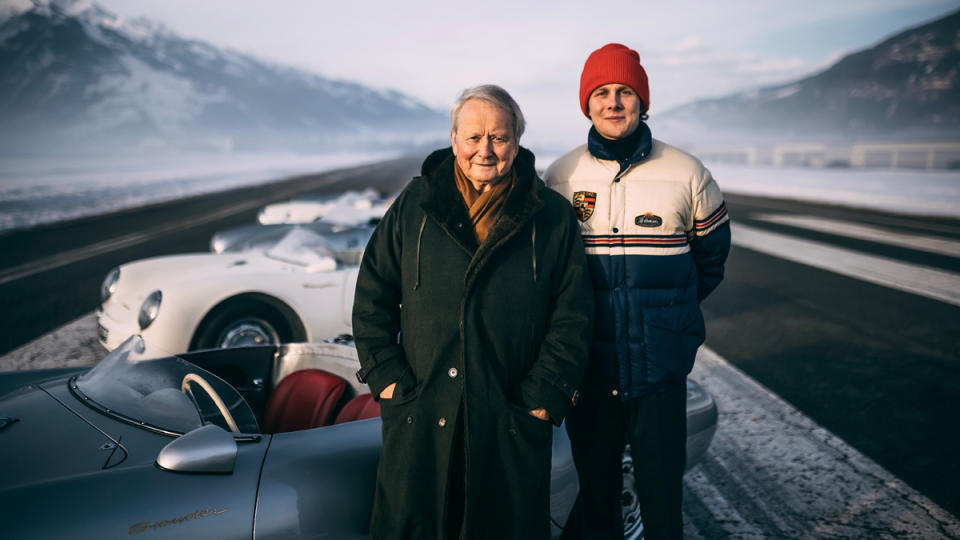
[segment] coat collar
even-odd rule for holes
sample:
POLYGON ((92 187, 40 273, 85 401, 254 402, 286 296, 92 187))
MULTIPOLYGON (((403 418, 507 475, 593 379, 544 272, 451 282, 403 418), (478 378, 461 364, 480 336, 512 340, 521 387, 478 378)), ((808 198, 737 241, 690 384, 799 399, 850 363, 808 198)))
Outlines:
POLYGON ((588 150, 595 157, 603 160, 616 161, 620 166, 621 173, 634 164, 646 159, 650 154, 652 147, 652 136, 650 128, 645 122, 641 121, 637 129, 638 138, 637 147, 631 156, 625 160, 620 161, 614 153, 607 147, 602 136, 597 132, 595 127, 591 127, 588 136, 588 150))
POLYGON ((544 205, 539 193, 544 186, 543 182, 538 178, 534 167, 535 155, 521 146, 513 165, 517 172, 517 183, 510 192, 498 219, 491 230, 483 246, 478 246, 470 222, 466 207, 454 181, 454 157, 451 147, 432 152, 423 163, 421 173, 428 187, 428 194, 421 206, 426 213, 438 222, 445 231, 465 250, 476 259, 495 249, 510 237, 544 205))

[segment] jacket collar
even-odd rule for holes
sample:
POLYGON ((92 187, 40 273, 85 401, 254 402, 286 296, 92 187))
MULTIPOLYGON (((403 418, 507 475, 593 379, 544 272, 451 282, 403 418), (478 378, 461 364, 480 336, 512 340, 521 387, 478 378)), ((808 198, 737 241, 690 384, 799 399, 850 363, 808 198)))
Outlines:
POLYGON ((617 161, 620 166, 621 173, 634 164, 646 159, 650 154, 652 147, 652 136, 650 128, 645 122, 641 121, 638 126, 637 131, 639 135, 639 142, 637 148, 630 157, 623 161, 618 160, 616 156, 610 151, 604 143, 603 137, 596 131, 595 127, 591 127, 588 136, 588 150, 595 157, 602 160, 617 161))
POLYGON ((501 211, 501 215, 492 228, 481 250, 476 241, 465 205, 454 181, 454 167, 455 159, 451 147, 432 152, 423 163, 421 173, 428 187, 428 194, 421 206, 427 214, 437 221, 446 232, 465 250, 476 258, 485 252, 494 250, 509 238, 544 205, 539 193, 545 185, 537 176, 534 166, 534 154, 521 146, 513 165, 517 173, 517 183, 509 193, 501 211))

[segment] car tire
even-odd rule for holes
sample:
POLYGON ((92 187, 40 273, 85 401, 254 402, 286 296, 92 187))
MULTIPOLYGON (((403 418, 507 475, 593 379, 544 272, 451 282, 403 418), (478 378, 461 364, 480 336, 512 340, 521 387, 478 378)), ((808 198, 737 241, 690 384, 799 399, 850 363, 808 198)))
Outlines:
POLYGON ((195 349, 206 349, 245 346, 268 345, 290 341, 288 326, 281 315, 268 306, 252 302, 239 302, 225 307, 205 321, 194 342, 196 345, 195 349))
POLYGON ((622 455, 622 472, 623 478, 621 496, 621 506, 623 519, 624 533, 625 540, 639 540, 644 537, 639 505, 639 500, 636 492, 633 459, 630 453, 630 448, 627 444, 622 455))

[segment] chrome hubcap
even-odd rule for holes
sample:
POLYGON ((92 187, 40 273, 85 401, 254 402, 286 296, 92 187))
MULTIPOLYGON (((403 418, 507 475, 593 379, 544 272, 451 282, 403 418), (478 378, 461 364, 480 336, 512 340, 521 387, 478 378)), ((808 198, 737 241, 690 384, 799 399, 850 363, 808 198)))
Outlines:
POLYGON ((238 321, 226 328, 221 334, 217 343, 220 348, 250 346, 270 344, 275 344, 279 342, 279 337, 271 325, 267 322, 261 319, 252 318, 238 321))

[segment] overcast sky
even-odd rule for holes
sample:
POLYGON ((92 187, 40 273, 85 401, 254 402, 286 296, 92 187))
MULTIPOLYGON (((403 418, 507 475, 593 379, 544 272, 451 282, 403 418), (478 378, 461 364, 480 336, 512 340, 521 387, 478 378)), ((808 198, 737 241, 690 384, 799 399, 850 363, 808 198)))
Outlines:
POLYGON ((445 110, 463 88, 484 83, 500 84, 513 94, 528 117, 528 139, 575 144, 581 142, 589 124, 579 111, 577 97, 580 71, 589 52, 608 42, 620 42, 637 50, 651 80, 651 115, 698 98, 725 95, 734 91, 790 80, 824 68, 844 54, 870 46, 897 32, 960 8, 960 0, 738 0, 602 1, 596 6, 584 1, 419 1, 219 0, 95 0, 112 12, 127 17, 143 16, 161 22, 180 35, 306 69, 328 77, 355 81, 379 88, 395 88, 445 110))

